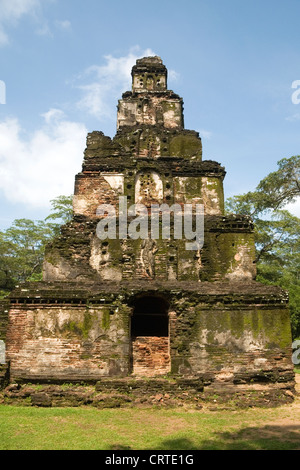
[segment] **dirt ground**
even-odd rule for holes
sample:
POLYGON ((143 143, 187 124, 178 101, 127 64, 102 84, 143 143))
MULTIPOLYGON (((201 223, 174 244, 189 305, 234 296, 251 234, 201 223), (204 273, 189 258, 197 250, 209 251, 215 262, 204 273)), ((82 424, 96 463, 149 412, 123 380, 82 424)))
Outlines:
MULTIPOLYGON (((299 447, 296 448, 300 450, 300 374, 296 374, 296 388, 297 396, 292 404, 284 405, 278 409, 279 413, 277 418, 275 417, 270 420, 266 420, 263 427, 260 427, 259 432, 260 438, 267 439, 274 439, 282 441, 288 440, 289 442, 299 443, 299 447)), ((257 433, 257 427, 250 427, 242 432, 244 439, 255 439, 255 433, 257 433)))

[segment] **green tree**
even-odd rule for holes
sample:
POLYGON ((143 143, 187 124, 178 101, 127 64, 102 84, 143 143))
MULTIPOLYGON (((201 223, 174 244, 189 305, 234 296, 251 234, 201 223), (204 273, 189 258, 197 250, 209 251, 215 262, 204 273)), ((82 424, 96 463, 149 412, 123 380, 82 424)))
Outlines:
POLYGON ((49 216, 47 216, 45 220, 52 220, 59 221, 59 225, 65 224, 71 220, 73 215, 73 209, 72 204, 73 200, 73 196, 65 196, 61 195, 50 201, 52 206, 52 211, 49 216))
POLYGON ((48 224, 43 221, 39 221, 35 222, 28 219, 18 219, 13 222, 12 226, 5 231, 1 232, 0 241, 0 254, 1 258, 0 277, 2 281, 2 288, 7 288, 17 282, 29 280, 41 279, 41 274, 44 250, 44 246, 53 236, 53 228, 48 224))
POLYGON ((278 285, 289 291, 293 338, 300 337, 300 219, 283 209, 286 204, 294 201, 300 194, 300 156, 294 156, 287 159, 283 159, 278 162, 278 170, 271 173, 260 182, 255 191, 229 198, 226 202, 226 211, 250 216, 255 224, 257 280, 263 283, 278 285))
POLYGON ((262 209, 270 207, 274 209, 278 209, 283 207, 288 203, 295 201, 296 198, 300 196, 300 156, 291 156, 293 157, 281 159, 278 163, 278 170, 271 173, 258 184, 257 191, 259 194, 261 202, 261 207, 262 209))
POLYGON ((0 232, 0 289, 6 292, 12 289, 18 282, 29 281, 36 281, 42 279, 42 268, 45 246, 54 236, 58 234, 62 224, 68 222, 72 216, 72 197, 60 196, 51 201, 52 211, 48 217, 43 221, 33 221, 29 219, 18 219, 14 221, 11 227, 4 231, 0 232))
POLYGON ((0 290, 8 291, 12 289, 15 283, 14 279, 13 274, 16 269, 17 262, 13 255, 14 253, 14 245, 11 241, 7 240, 4 233, 0 231, 0 290))

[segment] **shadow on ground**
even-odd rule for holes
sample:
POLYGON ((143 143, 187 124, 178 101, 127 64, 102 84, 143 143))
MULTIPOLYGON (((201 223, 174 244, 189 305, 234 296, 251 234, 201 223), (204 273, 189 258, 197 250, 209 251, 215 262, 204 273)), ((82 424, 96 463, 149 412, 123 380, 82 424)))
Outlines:
MULTIPOLYGON (((143 449, 146 450, 300 450, 300 425, 267 425, 262 427, 249 427, 237 432, 223 432, 217 433, 210 439, 201 441, 197 445, 197 436, 193 440, 186 438, 180 438, 164 440, 154 449, 143 449)), ((110 447, 110 450, 136 450, 128 446, 115 444, 110 447)))
POLYGON ((189 439, 173 439, 166 440, 161 443, 160 449, 167 450, 257 450, 300 450, 300 425, 267 425, 263 427, 249 427, 237 432, 224 432, 216 433, 212 439, 208 440, 203 440, 198 446, 189 439))

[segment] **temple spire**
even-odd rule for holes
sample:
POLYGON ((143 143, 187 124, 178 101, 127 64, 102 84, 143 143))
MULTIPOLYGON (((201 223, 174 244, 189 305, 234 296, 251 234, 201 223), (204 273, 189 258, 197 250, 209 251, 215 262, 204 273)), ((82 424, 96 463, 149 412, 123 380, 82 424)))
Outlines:
POLYGON ((163 91, 167 90, 167 69, 163 63, 160 57, 155 56, 153 57, 145 57, 136 61, 136 65, 132 69, 132 92, 159 91, 163 91))
POLYGON ((141 124, 148 126, 159 126, 169 129, 181 129, 184 127, 183 108, 183 100, 171 90, 167 90, 167 69, 159 56, 139 58, 132 69, 132 91, 125 92, 118 104, 117 129, 124 127, 140 125, 141 124))

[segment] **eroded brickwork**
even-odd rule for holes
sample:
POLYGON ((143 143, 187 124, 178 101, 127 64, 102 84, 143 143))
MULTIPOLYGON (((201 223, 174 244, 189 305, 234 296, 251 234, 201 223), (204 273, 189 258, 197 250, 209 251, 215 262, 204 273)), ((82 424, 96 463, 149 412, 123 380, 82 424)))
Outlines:
MULTIPOLYGON (((136 388, 131 384, 139 377, 173 377, 176 390, 180 381, 191 381, 195 390, 211 393, 232 393, 233 387, 251 390, 255 384, 275 390, 293 390, 293 365, 291 359, 291 333, 287 294, 277 287, 262 285, 256 282, 254 228, 250 218, 239 215, 225 215, 223 185, 225 170, 218 162, 202 159, 202 145, 199 133, 184 128, 183 99, 167 88, 167 70, 159 57, 139 59, 132 70, 132 90, 124 93, 118 105, 116 136, 111 138, 98 131, 89 133, 81 172, 75 177, 74 216, 45 250, 44 281, 21 286, 12 293, 7 334, 7 353, 12 381, 98 381, 98 390, 107 387, 105 380, 114 379, 115 386, 136 388), (130 216, 124 225, 119 205, 120 197, 126 198, 127 206, 137 203, 146 206, 146 219, 149 223, 151 204, 178 205, 182 210, 187 204, 204 206, 204 244, 199 250, 186 250, 186 238, 175 237, 173 218, 169 237, 153 237, 149 225, 148 238, 119 237, 121 226, 127 228, 134 218, 130 216), (116 237, 100 238, 97 231, 99 221, 106 222, 105 215, 98 208, 107 203, 114 208, 116 216, 116 237)), ((22 391, 10 389, 7 396, 22 395, 22 391)), ((42 403, 42 398, 33 393, 35 403, 42 403)), ((172 386, 166 379, 161 387, 172 386)), ((43 403, 53 403, 48 395, 43 403)), ((144 381, 143 390, 151 382, 144 381)), ((99 403, 93 394, 92 402, 99 403)))
POLYGON ((85 380, 98 379, 103 376, 124 375, 128 374, 129 352, 128 325, 128 318, 119 315, 115 315, 109 306, 98 306, 90 309, 87 305, 68 305, 54 307, 44 304, 38 306, 33 304, 26 307, 19 305, 10 310, 10 325, 7 337, 8 348, 7 353, 11 362, 11 376, 32 379, 48 378, 54 380, 85 380))
POLYGON ((151 377, 150 376, 164 375, 169 373, 171 369, 169 346, 169 337, 155 337, 148 336, 144 337, 137 337, 132 340, 132 351, 133 373, 134 375, 151 377))

